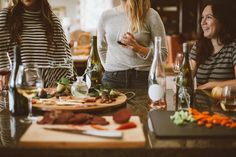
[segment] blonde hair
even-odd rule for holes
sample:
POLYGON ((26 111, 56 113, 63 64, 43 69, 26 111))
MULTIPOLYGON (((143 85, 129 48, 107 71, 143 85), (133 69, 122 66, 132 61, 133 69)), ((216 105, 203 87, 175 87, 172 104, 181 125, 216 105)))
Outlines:
POLYGON ((127 15, 130 22, 131 31, 134 32, 140 32, 142 26, 145 18, 146 14, 148 11, 150 7, 150 0, 127 0, 126 7, 127 15))

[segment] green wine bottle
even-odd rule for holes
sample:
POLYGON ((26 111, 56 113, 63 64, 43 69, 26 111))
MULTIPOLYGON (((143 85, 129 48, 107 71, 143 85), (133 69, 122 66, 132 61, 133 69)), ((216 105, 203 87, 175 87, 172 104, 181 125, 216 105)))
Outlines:
POLYGON ((178 93, 175 93, 178 95, 177 102, 177 109, 186 109, 192 106, 193 102, 194 94, 194 87, 192 73, 190 66, 189 57, 189 47, 187 43, 183 43, 183 52, 184 56, 182 65, 180 71, 179 75, 178 76, 178 83, 179 87, 178 89, 178 93))
POLYGON ((15 85, 16 77, 19 67, 22 63, 21 58, 21 53, 20 46, 16 45, 18 46, 14 46, 14 52, 13 50, 14 56, 13 69, 12 69, 9 81, 9 95, 8 93, 9 99, 9 109, 10 113, 14 116, 24 116, 28 115, 29 110, 28 103, 28 99, 21 94, 17 92, 16 86, 15 85))
POLYGON ((86 83, 89 88, 95 88, 99 85, 101 84, 101 80, 103 75, 104 70, 99 57, 97 49, 97 36, 93 36, 92 38, 92 42, 90 54, 87 64, 86 73, 86 83))

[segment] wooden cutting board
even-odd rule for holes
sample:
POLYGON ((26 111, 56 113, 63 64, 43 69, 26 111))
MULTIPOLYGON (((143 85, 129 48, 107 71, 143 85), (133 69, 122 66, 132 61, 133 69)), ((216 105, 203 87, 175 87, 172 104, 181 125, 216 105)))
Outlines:
MULTIPOLYGON (((138 116, 132 116, 130 120, 131 121, 136 123, 138 127, 131 129, 123 130, 123 135, 124 135, 122 139, 110 139, 98 137, 75 134, 55 131, 43 129, 46 125, 41 125, 34 123, 32 124, 21 138, 19 144, 20 147, 27 147, 40 148, 44 147, 49 148, 129 148, 144 147, 145 145, 145 137, 143 131, 143 127, 138 116)), ((111 116, 106 116, 108 117, 104 117, 111 123, 109 125, 104 127, 111 129, 116 128, 120 125, 119 124, 115 124, 115 122, 113 121, 111 116)))
MULTIPOLYGON (((127 97, 125 94, 121 93, 120 94, 113 102, 109 103, 101 103, 101 99, 100 98, 95 101, 97 102, 87 102, 83 104, 84 103, 79 103, 76 105, 59 105, 55 104, 51 105, 47 105, 39 102, 39 103, 32 104, 32 108, 33 107, 40 109, 44 111, 58 110, 62 110, 79 111, 95 111, 107 109, 118 107, 124 105, 127 99, 127 97)), ((54 100, 57 98, 53 97, 52 100, 54 100)))

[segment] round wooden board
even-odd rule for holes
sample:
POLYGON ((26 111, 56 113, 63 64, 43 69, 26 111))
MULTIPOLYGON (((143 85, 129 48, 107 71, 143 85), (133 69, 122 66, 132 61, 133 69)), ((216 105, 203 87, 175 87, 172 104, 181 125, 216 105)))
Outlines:
MULTIPOLYGON (((126 101, 127 100, 127 96, 125 94, 121 93, 116 99, 116 100, 110 103, 100 103, 101 99, 97 99, 96 102, 92 102, 91 104, 96 104, 93 106, 87 106, 83 107, 76 105, 55 105, 47 105, 40 103, 32 104, 32 108, 33 107, 40 109, 44 111, 58 110, 62 110, 79 111, 92 111, 106 109, 116 107, 123 105, 126 101)), ((86 104, 90 104, 88 103, 86 102, 86 104)))

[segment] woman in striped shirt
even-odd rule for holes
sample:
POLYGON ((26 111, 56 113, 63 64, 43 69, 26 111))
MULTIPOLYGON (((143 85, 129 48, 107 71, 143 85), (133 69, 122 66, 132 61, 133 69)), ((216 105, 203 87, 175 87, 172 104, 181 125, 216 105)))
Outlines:
POLYGON ((222 87, 226 85, 232 85, 236 84, 236 51, 235 28, 236 28, 233 16, 235 16, 234 9, 230 6, 225 3, 222 4, 218 3, 208 3, 205 7, 202 13, 201 24, 201 30, 199 39, 193 47, 190 54, 190 61, 195 75, 197 79, 198 89, 210 89, 216 86, 220 86, 222 87))
MULTIPOLYGON (((21 55, 22 63, 30 63, 37 64, 40 69, 41 69, 45 87, 55 86, 57 81, 62 77, 70 78, 73 74, 72 62, 71 57, 70 50, 67 42, 61 25, 59 20, 51 10, 50 6, 47 0, 13 0, 13 5, 0 11, 0 59, 5 53, 9 53, 12 60, 13 60, 13 47, 16 45, 20 45, 21 49, 21 55)), ((0 64, 0 68, 4 68, 6 64, 1 58, 0 64)))

